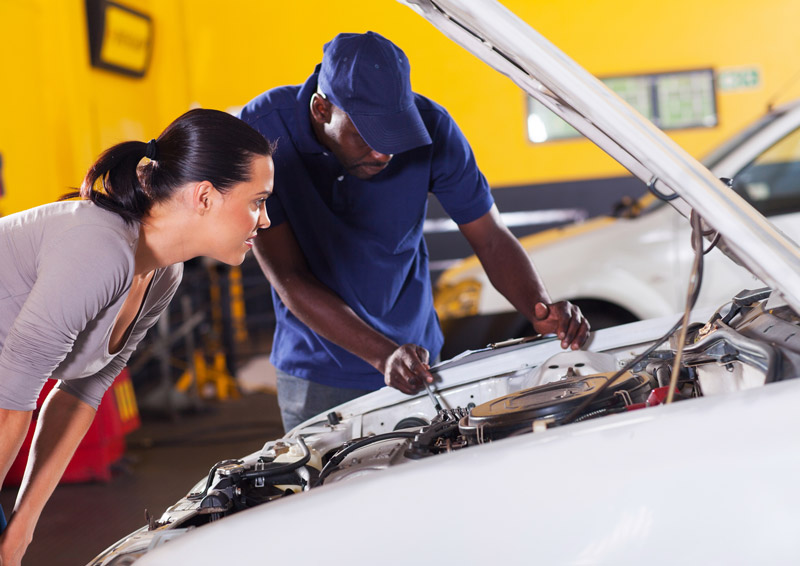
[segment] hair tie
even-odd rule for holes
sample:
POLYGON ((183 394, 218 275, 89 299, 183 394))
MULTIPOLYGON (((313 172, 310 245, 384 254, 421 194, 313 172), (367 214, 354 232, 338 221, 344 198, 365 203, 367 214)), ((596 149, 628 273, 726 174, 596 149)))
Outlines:
POLYGON ((157 147, 155 139, 151 139, 146 145, 145 156, 149 159, 155 161, 157 158, 157 147))

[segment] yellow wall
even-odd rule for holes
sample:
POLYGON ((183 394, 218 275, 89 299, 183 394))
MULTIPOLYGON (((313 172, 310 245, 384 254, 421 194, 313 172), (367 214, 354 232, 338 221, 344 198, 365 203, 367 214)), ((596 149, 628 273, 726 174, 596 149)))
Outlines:
POLYGON ((149 73, 142 80, 90 67, 86 17, 83 1, 77 0, 0 0, 0 77, 0 152, 3 158, 3 174, 6 196, 0 200, 0 214, 6 214, 54 200, 80 183, 87 169, 102 150, 115 143, 129 139, 147 140, 156 135, 175 117, 188 108, 190 99, 186 74, 185 38, 171 29, 180 18, 180 2, 159 2, 159 15, 154 14, 150 8, 157 3, 141 0, 125 0, 126 6, 152 13, 156 21, 154 42, 158 46, 149 73))
MULTIPOLYGON (((289 1, 233 0, 120 0, 124 4, 152 15, 155 25, 153 65, 144 79, 135 79, 90 67, 83 0, 0 0, 0 74, 0 143, 7 196, 0 200, 0 215, 52 200, 80 181, 86 169, 102 149, 121 140, 153 138, 172 119, 193 105, 226 109, 236 108, 269 87, 303 82, 320 59, 323 44, 338 32, 374 30, 392 39, 406 51, 412 64, 413 88, 447 106, 471 142, 481 166, 493 187, 623 175, 624 170, 588 142, 576 140, 534 145, 525 140, 525 98, 516 86, 451 42, 410 9, 392 0, 345 0, 336 4, 328 0, 289 1)), ((505 0, 505 4, 594 74, 606 76, 702 68, 759 67, 762 82, 757 89, 718 93, 718 127, 670 132, 671 136, 697 157, 765 110, 767 101, 780 90, 779 102, 800 94, 800 80, 781 90, 797 73, 794 54, 799 50, 800 3, 793 0, 769 0, 755 4, 744 0, 673 0, 656 4, 631 0, 586 0, 576 5, 557 0, 505 0)))
MULTIPOLYGON (((268 87, 303 82, 320 58, 322 45, 338 32, 374 30, 392 39, 406 51, 412 64, 413 88, 448 107, 474 147, 478 161, 493 186, 529 184, 620 175, 624 170, 589 142, 577 140, 531 145, 525 138, 525 97, 515 85, 463 50, 406 7, 390 0, 347 0, 336 10, 328 0, 300 2, 255 2, 248 0, 231 0, 211 18, 218 3, 213 0, 191 0, 193 10, 187 12, 192 50, 192 86, 199 104, 221 107, 241 104, 268 87)), ((577 4, 554 0, 506 0, 502 2, 596 76, 639 74, 710 67, 718 69, 756 65, 761 72, 761 84, 757 89, 718 93, 718 127, 672 131, 669 135, 694 155, 700 158, 724 138, 765 111, 767 101, 799 72, 794 55, 800 51, 796 22, 800 21, 800 3, 795 0, 769 0, 757 4, 746 0, 676 0, 654 3, 631 0, 587 0, 577 4)), ((800 80, 780 97, 781 102, 800 94, 800 80)))

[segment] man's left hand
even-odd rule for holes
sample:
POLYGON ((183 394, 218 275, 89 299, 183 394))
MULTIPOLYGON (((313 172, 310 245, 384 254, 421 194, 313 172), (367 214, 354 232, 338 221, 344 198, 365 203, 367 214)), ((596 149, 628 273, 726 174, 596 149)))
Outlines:
POLYGON ((555 334, 561 341, 561 348, 577 350, 584 344, 588 337, 590 329, 589 323, 583 316, 579 308, 568 301, 561 301, 556 303, 548 304, 540 302, 535 305, 533 325, 537 333, 544 334, 555 334))

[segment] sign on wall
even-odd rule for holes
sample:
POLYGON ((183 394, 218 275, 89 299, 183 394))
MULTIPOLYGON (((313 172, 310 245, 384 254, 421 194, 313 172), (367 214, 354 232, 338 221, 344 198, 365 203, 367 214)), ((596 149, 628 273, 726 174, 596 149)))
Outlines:
POLYGON ((135 77, 142 77, 146 74, 151 58, 153 39, 153 23, 150 16, 113 1, 107 0, 86 0, 86 6, 91 62, 93 66, 135 77))
MULTIPOLYGON (((694 128, 708 128, 716 126, 718 121, 713 69, 694 69, 682 71, 600 78, 607 86, 662 130, 672 130, 694 128)), ((535 143, 581 137, 579 133, 533 98, 528 96, 527 134, 529 140, 535 143)))
POLYGON ((731 92, 729 91, 748 90, 758 88, 761 86, 760 72, 758 67, 753 66, 749 67, 743 67, 722 69, 717 72, 717 86, 720 91, 731 92))

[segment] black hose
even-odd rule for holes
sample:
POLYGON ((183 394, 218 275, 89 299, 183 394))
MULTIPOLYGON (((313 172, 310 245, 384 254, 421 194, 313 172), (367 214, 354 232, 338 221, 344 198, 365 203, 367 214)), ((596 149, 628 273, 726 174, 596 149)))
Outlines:
POLYGON ((242 474, 243 478, 248 479, 273 476, 291 472, 307 464, 310 459, 310 452, 302 437, 297 437, 297 443, 301 448, 303 452, 303 456, 298 461, 281 464, 276 464, 267 469, 261 470, 247 471, 242 474))
POLYGON ((206 485, 203 491, 199 493, 190 493, 186 498, 193 499, 201 499, 206 496, 211 485, 212 485, 215 474, 218 468, 224 465, 233 464, 241 464, 242 460, 233 459, 229 459, 218 462, 212 466, 207 479, 206 485))
MULTIPOLYGON (((301 437, 298 437, 297 442, 303 451, 303 455, 300 460, 284 464, 277 464, 267 469, 241 473, 244 479, 249 479, 261 477, 267 477, 275 475, 279 475, 293 471, 305 465, 310 459, 310 451, 301 437)), ((230 459, 216 463, 210 470, 204 491, 197 493, 192 493, 187 496, 188 499, 203 499, 207 494, 209 489, 213 482, 217 470, 222 466, 230 464, 242 464, 242 460, 230 459)))
POLYGON ((610 378, 600 386, 566 417, 561 424, 568 424, 576 420, 581 415, 588 405, 592 402, 615 381, 631 367, 642 361, 654 351, 676 331, 681 326, 682 317, 671 327, 669 331, 662 336, 650 347, 637 357, 629 364, 619 370, 610 378))
POLYGON ((414 438, 419 433, 401 430, 363 438, 346 446, 335 453, 322 469, 315 485, 315 487, 323 484, 324 480, 341 462, 345 458, 354 451, 370 444, 386 440, 401 438, 414 438))

